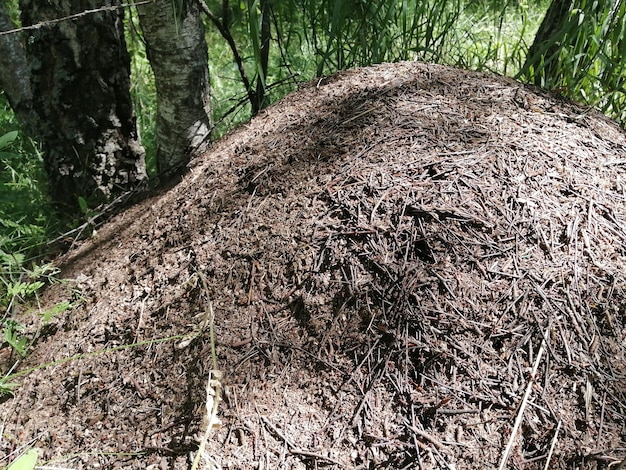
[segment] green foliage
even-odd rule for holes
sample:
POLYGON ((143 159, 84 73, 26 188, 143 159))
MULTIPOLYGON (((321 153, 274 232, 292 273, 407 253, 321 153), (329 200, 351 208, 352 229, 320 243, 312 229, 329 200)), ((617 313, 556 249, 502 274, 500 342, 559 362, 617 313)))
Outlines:
POLYGON ((6 470, 32 470, 36 468, 38 458, 39 454, 39 449, 33 448, 28 450, 24 453, 6 468, 6 470))
POLYGON ((248 25, 250 34, 250 41, 252 45, 255 68, 259 80, 263 83, 265 83, 265 71, 263 70, 261 56, 261 9, 260 0, 247 0, 248 25))
MULTIPOLYGON (((58 270, 50 264, 35 264, 32 270, 27 269, 24 264, 25 258, 21 253, 7 253, 0 250, 0 308, 5 312, 0 321, 0 332, 3 342, 9 346, 21 358, 25 357, 33 339, 23 334, 23 327, 14 319, 14 312, 18 311, 18 306, 24 306, 32 298, 36 296, 46 283, 54 280, 58 270)), ((44 324, 49 322, 52 317, 70 308, 69 302, 64 302, 40 313, 40 317, 44 324)))
POLYGON ((52 318, 70 309, 72 305, 69 301, 64 301, 48 309, 39 312, 39 315, 42 320, 44 325, 49 323, 52 318))
POLYGON ((561 1, 562 9, 556 10, 547 30, 549 34, 539 35, 519 76, 543 87, 556 90, 581 102, 585 102, 597 107, 623 124, 626 120, 626 3, 591 0, 561 1))
MULTIPOLYGON (((0 250, 0 309, 4 312, 0 320, 0 343, 11 349, 18 359, 22 359, 26 357, 39 332, 27 333, 22 325, 16 320, 17 314, 19 314, 47 283, 53 282, 58 271, 53 265, 45 263, 34 264, 32 269, 27 269, 25 263, 26 257, 21 253, 16 252, 10 253, 0 250)), ((53 317, 68 310, 72 305, 68 302, 62 302, 48 309, 39 312, 39 316, 43 325, 47 324, 53 317)), ((12 381, 11 375, 8 373, 0 379, 0 395, 11 393, 18 385, 12 381)))
MULTIPOLYGON (((36 333, 27 333, 16 317, 36 296, 46 283, 54 279, 58 270, 50 264, 38 262, 42 249, 57 223, 48 199, 46 186, 42 183, 45 179, 41 154, 36 144, 22 137, 16 126, 15 119, 0 94, 0 303, 0 343, 4 347, 9 347, 18 360, 26 356, 36 333)), ((55 315, 68 309, 70 304, 61 304, 40 313, 41 322, 46 323, 55 315)), ((0 378, 0 394, 9 393, 17 386, 8 375, 0 378)))
POLYGON ((15 389, 19 388, 19 383, 11 382, 12 378, 8 375, 6 376, 0 377, 0 396, 11 395, 15 389))
POLYGON ((17 26, 21 25, 20 11, 19 6, 19 0, 2 0, 4 4, 4 7, 12 23, 17 26))
POLYGON ((16 250, 21 251, 32 249, 46 241, 49 228, 53 221, 47 195, 47 189, 43 183, 44 179, 43 163, 40 152, 32 141, 25 141, 16 129, 4 133, 1 119, 0 121, 0 202, 0 250, 6 250, 12 252, 16 250))
MULTIPOLYGON (((258 77, 262 80, 270 103, 297 87, 299 83, 346 68, 403 60, 420 60, 500 73, 513 74, 519 71, 543 13, 542 4, 511 0, 284 0, 280 2, 265 2, 261 0, 248 0, 232 3, 213 0, 208 2, 209 8, 232 35, 250 84, 258 77), (271 8, 271 38, 267 74, 263 72, 261 48, 262 6, 267 3, 271 8)), ((252 109, 232 52, 214 25, 207 22, 207 37, 213 94, 213 110, 217 127, 214 135, 219 136, 235 125, 248 119, 252 109)))
POLYGON ((25 357, 27 348, 28 340, 25 336, 22 336, 20 332, 23 331, 23 327, 13 320, 8 319, 3 321, 2 327, 3 333, 3 339, 19 356, 21 358, 25 357))
POLYGON ((139 29, 139 21, 137 15, 131 9, 129 14, 125 16, 126 26, 126 42, 131 60, 131 86, 130 90, 142 144, 146 152, 146 166, 148 173, 151 177, 156 175, 156 91, 153 73, 147 57, 145 45, 139 29))
MULTIPOLYGON (((0 137, 0 152, 1 152, 6 148, 8 148, 14 142, 18 135, 18 131, 10 131, 12 132, 8 132, 0 137)), ((0 155, 4 156, 3 153, 0 153, 0 155)))
MULTIPOLYGON (((522 0, 289 0, 271 3, 271 48, 266 77, 261 62, 261 0, 237 1, 234 6, 214 0, 208 5, 227 25, 234 38, 248 76, 263 78, 270 102, 296 88, 297 83, 347 68, 401 60, 417 60, 446 64, 473 70, 490 71, 536 82, 536 77, 549 70, 547 64, 558 61, 559 69, 552 74, 557 80, 542 78, 542 86, 556 88, 577 99, 597 106, 620 122, 626 120, 626 108, 624 104, 626 53, 625 2, 599 2, 595 0, 572 0, 577 6, 562 33, 553 43, 560 45, 555 56, 541 57, 530 67, 526 66, 528 51, 548 6, 548 0, 533 2, 522 0)), ((218 135, 249 116, 250 107, 243 106, 234 113, 232 108, 245 103, 246 91, 242 85, 231 54, 222 37, 210 25, 207 30, 216 120, 220 125, 223 115, 229 115, 228 120, 218 127, 218 135)))

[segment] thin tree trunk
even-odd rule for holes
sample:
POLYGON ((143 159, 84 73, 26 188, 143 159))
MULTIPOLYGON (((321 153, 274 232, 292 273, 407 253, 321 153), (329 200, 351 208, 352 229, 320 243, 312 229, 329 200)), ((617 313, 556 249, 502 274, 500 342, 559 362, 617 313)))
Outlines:
POLYGON ((201 19, 199 2, 188 0, 155 0, 154 2, 137 7, 147 49, 148 58, 154 71, 157 94, 157 167, 160 177, 165 181, 184 170, 192 155, 202 151, 207 147, 211 129, 210 108, 210 93, 208 69, 208 57, 204 26, 201 19))
POLYGON ((532 78, 535 85, 540 86, 550 86, 558 80, 558 56, 563 45, 561 40, 567 30, 571 29, 566 26, 571 21, 569 13, 574 4, 574 0, 552 0, 549 7, 530 47, 523 67, 518 76, 529 75, 531 68, 533 69, 532 78))
POLYGON ((255 97, 256 103, 253 103, 253 114, 256 114, 267 106, 267 98, 266 94, 269 59, 271 32, 270 28, 271 26, 271 6, 268 0, 261 0, 260 5, 261 10, 260 47, 260 64, 263 77, 259 76, 257 78, 255 97))
MULTIPOLYGON (((33 109, 37 112, 39 124, 38 137, 44 147, 44 162, 49 178, 49 188, 54 201, 62 212, 73 214, 79 209, 78 198, 83 196, 92 206, 107 201, 116 194, 134 188, 146 178, 144 150, 139 141, 130 94, 130 60, 125 43, 123 25, 123 9, 90 14, 28 31, 28 51, 32 65, 31 83, 33 95, 33 109)), ((101 7, 102 0, 21 0, 22 25, 30 25, 101 7)), ((109 5, 119 4, 119 0, 113 0, 109 5)))

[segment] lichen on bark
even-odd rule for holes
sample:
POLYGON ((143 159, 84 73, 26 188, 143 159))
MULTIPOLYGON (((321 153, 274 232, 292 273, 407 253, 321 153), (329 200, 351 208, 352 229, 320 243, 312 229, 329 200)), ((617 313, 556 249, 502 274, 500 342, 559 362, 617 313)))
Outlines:
POLYGON ((198 2, 184 1, 175 3, 169 0, 158 0, 137 7, 146 44, 148 57, 154 72, 157 95, 157 168, 164 181, 185 167, 194 153, 199 153, 207 147, 211 131, 210 90, 208 68, 208 53, 205 38, 205 29, 201 17, 198 2))
MULTIPOLYGON (((38 136, 44 147, 44 164, 49 177, 49 186, 52 197, 60 211, 71 214, 78 210, 78 197, 84 197, 93 204, 109 201, 116 194, 135 188, 146 179, 145 152, 140 142, 130 94, 130 58, 125 45, 122 8, 111 11, 102 11, 31 30, 28 34, 27 47, 31 62, 31 83, 33 95, 33 107, 39 118, 38 136)), ((45 2, 34 0, 21 0, 22 22, 26 26, 104 6, 100 0, 57 0, 45 2)), ((120 3, 116 0, 108 5, 120 3)))

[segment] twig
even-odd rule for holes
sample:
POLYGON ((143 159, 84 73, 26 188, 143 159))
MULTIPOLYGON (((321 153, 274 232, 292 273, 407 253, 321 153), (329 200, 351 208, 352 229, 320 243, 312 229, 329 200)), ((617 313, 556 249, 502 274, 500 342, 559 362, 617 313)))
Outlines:
POLYGON ((221 422, 217 415, 221 398, 221 389, 222 391, 221 381, 222 375, 220 370, 210 370, 206 390, 206 407, 207 415, 205 419, 206 424, 206 428, 200 440, 200 443, 190 470, 196 470, 202 457, 208 460, 204 453, 205 446, 212 431, 220 427, 221 422))
MULTIPOLYGON (((221 383, 222 375, 221 371, 217 369, 217 361, 215 344, 214 321, 215 317, 211 301, 207 300, 207 305, 205 315, 205 321, 208 322, 210 338, 213 368, 209 372, 206 389, 206 416, 204 421, 206 428, 202 435, 198 449, 192 465, 191 470, 197 469, 203 456, 206 444, 213 430, 217 429, 221 426, 221 422, 217 415, 222 397, 222 387, 221 383)), ((208 288, 204 276, 200 271, 196 270, 201 282, 204 292, 208 297, 208 288)), ((202 331, 206 325, 201 326, 202 331)), ((205 460, 209 460, 205 455, 205 460)))
POLYGON ((410 426, 409 428, 412 432, 421 437, 422 437, 431 443, 436 447, 439 449, 443 449, 445 447, 443 443, 438 439, 429 433, 426 432, 421 430, 414 426, 410 426))
MULTIPOLYGON (((240 76, 248 97, 250 103, 254 108, 255 99, 255 95, 245 70, 242 57, 240 55, 234 39, 228 27, 227 21, 227 17, 223 17, 221 21, 219 17, 212 12, 204 0, 199 1, 200 6, 203 11, 218 30, 222 37, 227 41, 238 69, 240 76)), ((227 15, 227 8, 225 8, 223 14, 227 15)), ((227 7, 227 3, 223 6, 227 7)))
POLYGON ((13 456, 21 453, 32 447, 33 443, 37 441, 43 436, 49 432, 47 430, 41 432, 36 436, 29 440, 29 441, 18 447, 8 454, 1 458, 0 457, 0 462, 4 462, 4 461, 9 459, 13 456))
POLYGON ((81 12, 64 17, 40 22, 36 24, 22 27, 0 32, 0 36, 16 33, 28 30, 39 29, 43 27, 52 26, 63 21, 70 20, 97 13, 107 11, 113 11, 118 9, 148 4, 153 2, 155 0, 147 0, 134 3, 127 3, 119 5, 101 7, 96 9, 89 10, 85 10, 81 12))
POLYGON ((144 312, 145 310, 145 306, 146 298, 143 299, 142 298, 141 304, 138 321, 137 324, 135 336, 135 341, 136 343, 139 339, 140 329, 142 328, 144 312))
POLYGON ((598 430, 598 434, 597 441, 599 443, 602 436, 604 421, 605 409, 607 392, 605 391, 603 395, 600 419, 598 430))
POLYGON ((375 373, 371 374, 369 383, 363 393, 363 396, 357 408, 354 412, 352 418, 352 425, 356 427, 361 412, 367 403, 367 400, 372 389, 378 382, 384 373, 391 355, 392 351, 390 350, 383 359, 376 364, 375 369, 375 373))
POLYGON ((551 459, 556 443, 561 425, 562 424, 561 420, 559 420, 551 445, 544 468, 544 470, 548 470, 551 459))
POLYGON ((523 416, 530 394, 532 390, 532 386, 535 381, 535 376, 544 352, 545 345, 549 327, 548 326, 542 340, 541 345, 536 358, 526 389, 524 396, 518 410, 518 413, 507 445, 501 460, 498 470, 504 470, 506 464, 514 443, 515 437, 521 424, 523 416))

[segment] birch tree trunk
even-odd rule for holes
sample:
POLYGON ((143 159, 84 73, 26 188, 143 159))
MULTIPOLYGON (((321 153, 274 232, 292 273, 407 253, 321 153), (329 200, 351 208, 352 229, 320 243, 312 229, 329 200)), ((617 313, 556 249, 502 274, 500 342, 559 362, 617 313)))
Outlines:
MULTIPOLYGON (((31 65, 31 81, 33 109, 37 114, 38 138, 44 148, 44 164, 49 177, 49 186, 52 198, 62 212, 71 214, 79 211, 78 198, 83 196, 92 206, 109 200, 118 193, 134 188, 146 178, 144 151, 139 139, 130 94, 130 60, 126 47, 123 28, 123 9, 85 15, 27 31, 27 49, 31 65)), ((108 5, 119 5, 119 0, 20 0, 23 26, 59 18, 108 5)))
POLYGON ((154 71, 157 94, 157 169, 162 180, 166 181, 184 169, 193 154, 202 151, 208 146, 211 128, 210 93, 207 47, 205 39, 205 29, 201 19, 199 2, 190 0, 155 0, 154 2, 137 7, 146 45, 148 58, 154 71))

